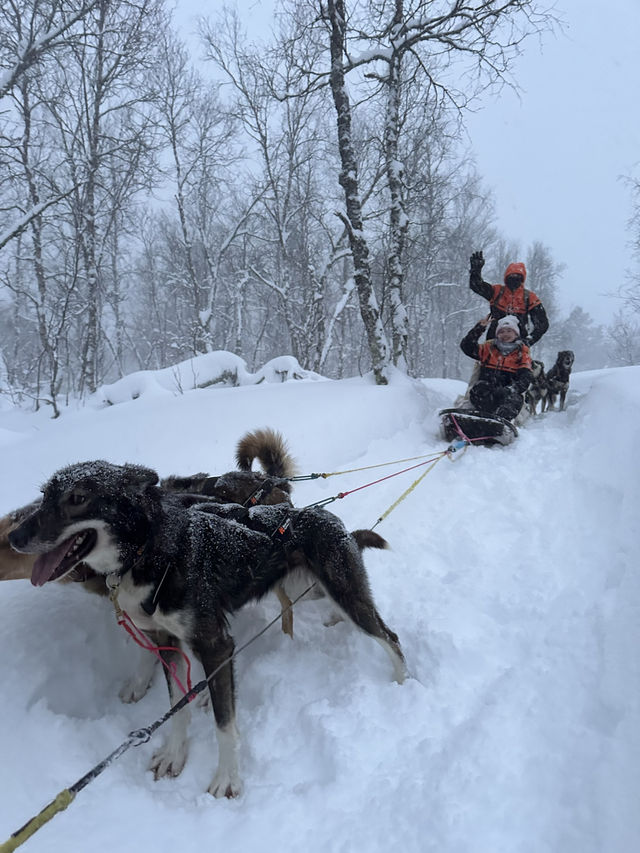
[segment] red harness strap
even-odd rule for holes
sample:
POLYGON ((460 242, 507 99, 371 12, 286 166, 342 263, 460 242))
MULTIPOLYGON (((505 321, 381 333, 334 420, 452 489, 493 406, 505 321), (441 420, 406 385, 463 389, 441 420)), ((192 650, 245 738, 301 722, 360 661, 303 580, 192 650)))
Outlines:
MULTIPOLYGON (((118 625, 122 626, 136 643, 142 648, 153 653, 160 661, 170 674, 184 695, 191 692, 192 687, 191 674, 191 663, 189 657, 182 649, 170 646, 156 646, 147 636, 142 630, 137 627, 131 618, 125 611, 121 611, 121 615, 117 619, 118 625), (161 651, 176 651, 181 655, 186 664, 187 678, 187 683, 186 688, 182 683, 177 674, 175 663, 168 663, 162 658, 161 651)), ((196 697, 194 696, 189 701, 196 697)))

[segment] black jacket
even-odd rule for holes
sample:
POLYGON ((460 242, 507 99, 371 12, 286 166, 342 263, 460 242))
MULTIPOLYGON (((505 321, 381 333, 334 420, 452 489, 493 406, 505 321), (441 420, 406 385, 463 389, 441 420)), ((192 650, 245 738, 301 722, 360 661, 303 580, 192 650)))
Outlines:
MULTIPOLYGON (((534 344, 548 331, 549 323, 547 315, 542 303, 538 302, 523 315, 518 316, 523 340, 529 347, 534 344), (529 321, 533 327, 529 333, 529 321)), ((493 298, 493 286, 483 280, 481 274, 470 272, 469 285, 471 290, 489 301, 493 298)), ((492 320, 487 330, 487 338, 495 337, 497 321, 505 316, 504 312, 492 305, 491 310, 492 320)), ((525 300, 528 304, 527 295, 532 293, 525 288, 525 300)))

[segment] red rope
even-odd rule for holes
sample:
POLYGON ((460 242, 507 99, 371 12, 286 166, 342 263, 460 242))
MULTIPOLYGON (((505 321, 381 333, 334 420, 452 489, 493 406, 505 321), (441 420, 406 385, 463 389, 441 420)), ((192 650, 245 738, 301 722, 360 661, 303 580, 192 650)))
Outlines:
MULTIPOLYGON (((170 646, 156 646, 135 624, 131 618, 126 612, 122 611, 122 618, 118 619, 118 624, 124 628, 132 639, 142 648, 153 653, 160 661, 170 674, 184 695, 191 692, 192 687, 191 674, 191 663, 189 657, 182 649, 170 646), (177 675, 176 663, 168 663, 163 659, 160 653, 162 651, 177 651, 182 657, 186 664, 187 676, 187 684, 186 689, 177 675)), ((189 701, 196 697, 194 695, 189 701)))
POLYGON ((465 435, 458 423, 453 413, 451 413, 451 417, 455 428, 458 433, 463 440, 471 443, 479 441, 486 440, 490 438, 495 438, 492 436, 483 436, 472 439, 465 435))
POLYGON ((393 473, 384 477, 355 488, 349 491, 338 493, 335 498, 343 498, 360 490, 379 483, 403 473, 407 472, 431 463, 446 454, 444 452, 440 452, 435 456, 425 461, 393 473))

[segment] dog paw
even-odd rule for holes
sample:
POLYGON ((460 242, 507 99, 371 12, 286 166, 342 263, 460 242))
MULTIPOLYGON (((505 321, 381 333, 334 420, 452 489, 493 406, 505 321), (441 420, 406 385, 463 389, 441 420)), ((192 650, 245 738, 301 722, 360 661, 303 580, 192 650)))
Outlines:
POLYGON ((208 709, 211 704, 210 694, 208 690, 205 690, 199 693, 195 701, 195 707, 200 708, 208 709))
POLYGON ((225 797, 231 799, 239 796, 242 792, 242 784, 239 778, 236 774, 231 774, 227 771, 219 768, 208 789, 208 793, 217 798, 225 797))
POLYGON ((136 678, 132 678, 124 683, 118 694, 121 701, 128 704, 137 702, 145 696, 151 684, 151 680, 142 681, 136 678))
POLYGON ((137 652, 138 656, 134 658, 135 667, 134 673, 123 685, 119 693, 120 699, 125 703, 131 703, 139 701, 147 692, 152 683, 157 663, 156 658, 147 651, 135 649, 134 654, 137 652))
POLYGON ((182 771, 186 762, 187 754, 186 743, 178 747, 173 747, 166 745, 154 753, 148 768, 153 772, 155 781, 165 777, 177 777, 182 771))
POLYGON ((332 627, 341 622, 344 621, 344 616, 338 611, 332 611, 330 615, 323 622, 324 627, 332 627))

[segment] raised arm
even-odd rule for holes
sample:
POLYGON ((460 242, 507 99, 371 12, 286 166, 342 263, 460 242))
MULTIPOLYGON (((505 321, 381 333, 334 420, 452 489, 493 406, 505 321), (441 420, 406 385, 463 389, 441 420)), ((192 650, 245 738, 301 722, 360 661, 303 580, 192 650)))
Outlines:
POLYGON ((479 358, 478 341, 485 330, 490 319, 489 315, 477 323, 465 336, 460 343, 460 347, 465 354, 473 359, 478 360, 479 358))
POLYGON ((493 289, 491 285, 483 280, 481 271, 484 264, 484 260, 482 251, 475 251, 470 257, 470 266, 469 285, 471 290, 489 301, 493 295, 493 289))

